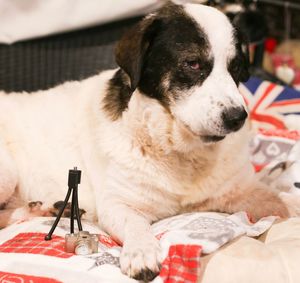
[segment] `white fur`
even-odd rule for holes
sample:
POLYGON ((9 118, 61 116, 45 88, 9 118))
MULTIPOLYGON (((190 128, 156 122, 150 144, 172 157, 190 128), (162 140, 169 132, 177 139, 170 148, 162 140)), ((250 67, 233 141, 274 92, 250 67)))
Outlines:
POLYGON ((79 206, 87 211, 86 217, 92 220, 98 218, 99 224, 117 240, 123 243, 121 267, 126 274, 134 276, 144 269, 158 271, 161 258, 159 245, 155 237, 150 232, 150 223, 157 220, 185 211, 189 206, 202 203, 207 199, 217 199, 234 189, 242 192, 247 189, 253 178, 253 170, 249 161, 248 148, 247 124, 239 132, 229 135, 222 141, 215 144, 205 145, 200 141, 198 134, 206 121, 214 133, 218 133, 218 128, 208 121, 217 121, 219 109, 217 105, 210 107, 209 98, 216 97, 215 103, 221 102, 227 105, 238 105, 243 103, 233 82, 225 68, 226 61, 233 56, 231 27, 223 15, 211 8, 187 4, 185 9, 205 29, 212 47, 212 54, 216 59, 213 71, 201 88, 191 89, 192 95, 173 109, 175 117, 166 111, 164 107, 155 100, 147 97, 135 90, 126 109, 121 118, 113 122, 103 110, 102 100, 106 92, 107 82, 114 75, 115 70, 105 72, 80 82, 69 82, 51 89, 31 94, 0 94, 0 135, 2 143, 0 147, 0 176, 5 176, 0 182, 0 202, 6 201, 16 191, 24 201, 43 201, 45 207, 50 207, 55 202, 64 198, 67 188, 67 174, 69 169, 75 166, 82 170, 82 178, 79 190, 79 206), (212 114, 198 106, 207 100, 206 109, 211 108, 212 114), (193 132, 186 127, 185 123, 189 124, 193 132), (206 93, 206 98, 201 98, 202 92, 206 93))
MULTIPOLYGON (((97 141, 94 127, 98 122, 98 115, 95 111, 99 111, 101 97, 99 93, 104 92, 103 86, 113 72, 109 72, 97 77, 88 79, 82 82, 71 82, 46 91, 42 91, 32 94, 2 94, 0 98, 0 135, 6 146, 6 153, 2 147, 1 164, 9 153, 12 158, 16 169, 14 175, 21 198, 27 201, 42 200, 46 206, 51 206, 58 200, 63 200, 66 192, 68 170, 77 165, 83 172, 79 194, 81 206, 88 207, 88 218, 96 220, 93 190, 102 178, 96 173, 101 165, 103 159, 99 158, 95 145, 97 141)), ((9 169, 7 161, 0 170, 1 174, 9 169)), ((0 196, 3 191, 7 192, 7 186, 0 186, 0 196)))

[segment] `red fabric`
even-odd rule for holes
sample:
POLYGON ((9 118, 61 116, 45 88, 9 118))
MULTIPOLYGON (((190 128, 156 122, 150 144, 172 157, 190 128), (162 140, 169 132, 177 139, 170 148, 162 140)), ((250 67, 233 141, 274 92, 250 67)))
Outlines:
POLYGON ((292 55, 293 54, 287 53, 275 53, 277 52, 273 53, 271 59, 272 57, 272 62, 274 67, 276 68, 280 66, 285 65, 289 66, 291 68, 295 69, 295 61, 292 55))
POLYGON ((102 235, 100 234, 98 237, 99 241, 104 245, 109 248, 116 247, 114 246, 119 246, 118 243, 115 242, 110 236, 102 235))
POLYGON ((295 130, 291 131, 292 130, 276 129, 269 129, 271 130, 265 129, 259 129, 259 133, 263 134, 265 136, 276 137, 280 137, 289 139, 294 140, 296 141, 300 139, 300 132, 295 130))
POLYGON ((274 52, 277 45, 277 43, 276 39, 272 38, 267 38, 265 42, 265 48, 268 52, 272 53, 274 52))
POLYGON ((298 68, 299 69, 295 69, 295 77, 293 83, 296 87, 300 84, 300 69, 298 68))
POLYGON ((253 109, 251 109, 250 116, 251 120, 254 120, 271 124, 277 128, 281 129, 285 129, 286 128, 283 122, 275 117, 267 114, 262 114, 257 111, 260 105, 264 100, 276 86, 276 84, 274 84, 270 83, 263 95, 260 98, 255 105, 253 109))
MULTIPOLYGON (((294 131, 282 129, 264 129, 260 128, 258 133, 265 137, 270 137, 275 139, 271 139, 276 143, 276 138, 280 138, 292 141, 296 141, 300 140, 300 132, 295 130, 294 131)), ((255 169, 256 172, 259 172, 269 165, 270 161, 262 163, 261 162, 257 163, 254 161, 253 160, 253 165, 255 169)), ((263 136, 261 139, 264 140, 263 136)))
POLYGON ((255 112, 259 106, 263 101, 276 86, 276 84, 270 83, 266 90, 263 94, 259 99, 256 104, 252 110, 252 112, 255 112))
POLYGON ((202 250, 202 247, 198 245, 174 245, 170 246, 168 255, 164 261, 162 265, 162 269, 161 270, 160 275, 165 283, 180 283, 178 282, 190 283, 197 282, 197 278, 200 267, 200 258, 202 250))
POLYGON ((288 105, 292 105, 299 104, 300 106, 300 99, 288 99, 290 100, 286 100, 275 102, 274 102, 265 109, 267 109, 271 108, 284 106, 288 105))
POLYGON ((0 283, 60 283, 62 282, 51 278, 41 277, 34 276, 30 275, 19 274, 4 272, 0 271, 0 283))
POLYGON ((272 125, 276 128, 281 129, 286 129, 286 128, 283 122, 276 118, 270 115, 267 115, 259 114, 255 112, 251 113, 250 115, 251 119, 251 120, 255 120, 255 121, 267 123, 272 125))
POLYGON ((64 252, 64 238, 57 236, 53 236, 51 241, 45 241, 44 238, 46 234, 42 233, 20 233, 13 238, 3 243, 0 247, 0 252, 7 253, 21 253, 40 254, 57 257, 64 258, 70 258, 73 254, 64 252))
POLYGON ((254 166, 255 172, 259 172, 263 169, 269 164, 267 163, 263 164, 254 164, 254 166))

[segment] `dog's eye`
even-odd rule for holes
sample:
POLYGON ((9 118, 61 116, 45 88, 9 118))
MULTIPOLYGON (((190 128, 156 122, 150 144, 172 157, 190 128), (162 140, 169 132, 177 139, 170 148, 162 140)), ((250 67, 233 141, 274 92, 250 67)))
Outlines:
POLYGON ((183 64, 187 67, 188 67, 193 70, 198 70, 200 69, 200 65, 199 62, 195 61, 187 61, 183 64))

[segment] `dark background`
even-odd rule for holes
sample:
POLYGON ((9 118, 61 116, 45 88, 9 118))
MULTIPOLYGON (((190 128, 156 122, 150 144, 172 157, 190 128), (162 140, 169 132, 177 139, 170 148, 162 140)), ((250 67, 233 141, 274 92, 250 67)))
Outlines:
MULTIPOLYGON (((0 89, 4 90, 8 92, 15 91, 34 91, 40 89, 46 89, 68 80, 79 80, 97 73, 102 70, 116 67, 113 52, 115 42, 119 39, 123 32, 141 18, 134 18, 87 29, 21 42, 10 45, 0 45, 0 89)), ((269 4, 258 4, 268 28, 268 36, 272 36, 281 41, 284 37, 284 8, 282 7, 269 4)), ((300 10, 291 10, 292 21, 291 38, 300 38, 300 10)))

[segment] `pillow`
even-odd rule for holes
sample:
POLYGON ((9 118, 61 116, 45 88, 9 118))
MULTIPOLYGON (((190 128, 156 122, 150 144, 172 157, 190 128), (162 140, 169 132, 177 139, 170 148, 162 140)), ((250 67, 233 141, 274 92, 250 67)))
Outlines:
POLYGON ((286 117, 293 114, 298 116, 300 121, 300 92, 292 88, 279 85, 266 81, 262 81, 261 79, 255 77, 251 77, 246 83, 240 84, 240 91, 244 98, 249 110, 251 120, 255 128, 280 129, 288 129, 286 117))

